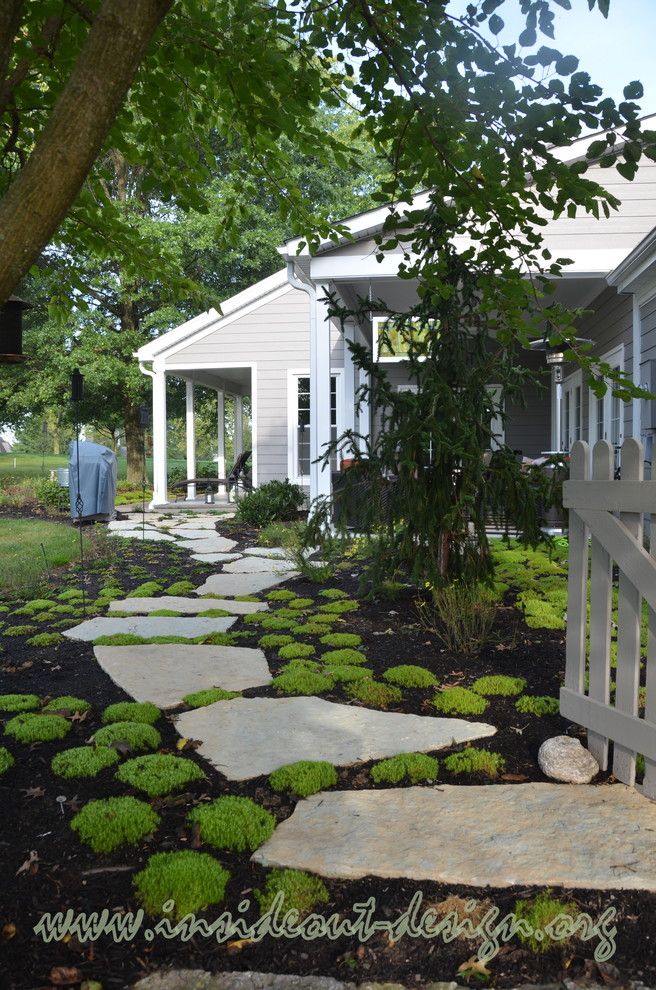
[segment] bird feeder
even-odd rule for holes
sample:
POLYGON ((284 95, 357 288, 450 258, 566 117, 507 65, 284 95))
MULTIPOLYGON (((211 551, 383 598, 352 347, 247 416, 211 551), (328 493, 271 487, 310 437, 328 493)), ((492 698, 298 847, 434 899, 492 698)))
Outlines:
POLYGON ((16 296, 11 296, 0 308, 0 364, 12 364, 21 363, 27 360, 27 356, 22 353, 23 310, 32 306, 28 303, 16 296))

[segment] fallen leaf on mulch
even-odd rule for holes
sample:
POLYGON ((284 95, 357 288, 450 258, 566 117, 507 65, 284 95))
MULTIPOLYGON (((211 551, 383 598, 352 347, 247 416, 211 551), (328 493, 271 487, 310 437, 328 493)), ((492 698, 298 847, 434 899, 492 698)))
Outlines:
POLYGON ((529 780, 529 777, 523 774, 509 773, 505 773, 501 775, 501 780, 508 782, 524 782, 529 780))
POLYGON ((180 751, 195 750, 199 748, 202 744, 202 741, 183 737, 177 741, 176 745, 176 749, 180 751))
POLYGON ((47 791, 42 787, 30 787, 21 789, 21 793, 25 796, 25 798, 31 799, 43 797, 47 791))
POLYGON ((2 936, 5 940, 9 940, 13 938, 17 933, 17 928, 15 924, 10 922, 5 924, 2 929, 2 936))
POLYGON ((466 981, 473 977, 480 979, 486 979, 490 977, 490 972, 486 965, 475 956, 473 956, 465 962, 460 965, 457 970, 457 974, 459 975, 466 981))
POLYGON ((235 954, 246 948, 254 942, 254 940, 245 938, 227 943, 226 948, 228 954, 235 954))
POLYGON ((29 855, 29 858, 20 866, 15 875, 17 876, 24 872, 28 873, 32 876, 36 874, 38 870, 39 855, 36 851, 32 850, 29 855))
POLYGON ((61 966, 51 968, 48 978, 55 987, 64 987, 73 985, 81 982, 83 975, 79 968, 75 967, 61 966))

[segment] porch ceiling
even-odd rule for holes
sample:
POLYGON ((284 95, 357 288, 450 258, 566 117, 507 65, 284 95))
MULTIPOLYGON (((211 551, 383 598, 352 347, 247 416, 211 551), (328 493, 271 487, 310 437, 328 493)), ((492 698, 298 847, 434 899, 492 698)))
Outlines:
POLYGON ((209 368, 200 370, 196 369, 181 369, 166 367, 166 374, 185 380, 192 381, 199 386, 217 390, 221 390, 233 394, 245 396, 251 395, 251 369, 240 367, 215 369, 209 368))

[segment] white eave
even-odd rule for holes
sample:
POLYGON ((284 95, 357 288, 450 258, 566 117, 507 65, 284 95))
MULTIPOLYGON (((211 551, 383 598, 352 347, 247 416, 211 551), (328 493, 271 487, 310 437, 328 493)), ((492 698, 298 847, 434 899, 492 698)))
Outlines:
POLYGON ((629 291, 638 285, 640 281, 654 266, 656 262, 656 226, 616 267, 608 276, 608 283, 617 287, 618 291, 629 291))

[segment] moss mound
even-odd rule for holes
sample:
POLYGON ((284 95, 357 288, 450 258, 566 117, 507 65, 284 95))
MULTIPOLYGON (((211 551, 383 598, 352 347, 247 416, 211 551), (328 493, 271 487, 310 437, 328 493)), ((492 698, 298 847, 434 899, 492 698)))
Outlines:
POLYGON ((132 797, 126 796, 91 801, 72 819, 70 827, 79 834, 80 839, 97 853, 110 853, 121 846, 138 844, 143 837, 153 832, 160 825, 160 818, 147 803, 132 797))
POLYGON ((91 710, 91 704, 85 700, 72 696, 65 696, 55 697, 44 706, 43 712, 48 713, 83 713, 91 710))
POLYGON ((299 797, 305 797, 336 785, 338 778, 336 768, 330 763, 326 761, 300 761, 283 766, 269 775, 269 783, 273 790, 280 792, 290 792, 299 797))
POLYGON ((200 708, 214 703, 220 701, 233 699, 240 696, 239 692, 233 692, 218 688, 210 688, 189 694, 183 697, 183 702, 193 708, 200 708))
POLYGON ((276 826, 276 819, 269 811, 248 798, 235 796, 226 796, 217 799, 211 803, 194 808, 186 818, 190 824, 198 823, 201 840, 219 849, 237 852, 253 851, 269 838, 276 826))
POLYGON ((45 742, 63 739, 69 732, 72 724, 66 719, 58 715, 43 715, 30 712, 24 712, 15 716, 6 723, 4 730, 6 734, 11 736, 20 742, 28 744, 35 742, 45 742))
POLYGON ((540 717, 558 715, 560 710, 559 699, 551 696, 536 696, 526 695, 516 700, 515 705, 517 711, 523 714, 531 714, 540 717))
POLYGON ((385 680, 400 687, 413 688, 427 688, 436 686, 438 682, 436 677, 430 671, 423 667, 417 665, 407 664, 402 664, 387 669, 382 676, 385 680))
POLYGON ((119 762, 120 757, 116 749, 103 746, 94 747, 90 746, 83 746, 69 749, 55 755, 51 762, 51 769, 56 775, 67 779, 95 777, 103 770, 119 762))
POLYGON ((204 775, 200 767, 191 760, 178 756, 166 754, 150 754, 128 760, 117 769, 116 778, 120 781, 146 793, 150 797, 161 797, 181 788, 191 782, 204 779, 204 775))
POLYGON ((351 633, 329 633, 321 637, 320 642, 325 645, 337 648, 349 648, 361 646, 362 639, 359 635, 351 633))
POLYGON ((253 892, 263 914, 270 910, 276 897, 282 893, 283 899, 280 913, 282 917, 288 911, 292 909, 298 910, 300 918, 306 915, 318 904, 328 902, 329 898, 328 890, 321 879, 305 872, 289 869, 273 869, 268 875, 264 888, 253 892))
POLYGON ((158 748, 161 742, 160 734, 154 727, 147 724, 128 721, 123 721, 110 724, 98 730, 93 737, 94 743, 99 746, 118 746, 125 743, 132 751, 147 750, 154 750, 158 748))
POLYGON ((291 632, 297 635, 322 635, 325 631, 325 625, 320 624, 313 622, 305 622, 307 623, 296 624, 292 627, 291 632))
POLYGON ((320 658, 322 662, 330 666, 335 665, 357 665, 367 662, 367 656, 362 652, 355 649, 346 648, 327 651, 320 658))
POLYGON ((299 666, 288 665, 287 669, 272 679, 272 686, 284 694, 303 696, 318 695, 326 692, 334 685, 331 678, 318 672, 299 666))
POLYGON ((30 711, 39 707, 41 702, 39 697, 33 694, 5 694, 0 696, 0 711, 15 712, 21 712, 30 711))
POLYGON ((159 582, 153 581, 148 581, 143 583, 125 595, 126 598, 154 597, 163 590, 163 586, 159 582))
POLYGON ((152 725, 160 718, 162 714, 159 708, 150 702, 120 702, 109 705, 102 714, 102 723, 107 724, 121 722, 136 722, 152 725))
POLYGON ((151 856, 143 870, 134 876, 133 883, 136 897, 149 914, 163 914, 163 906, 173 900, 173 916, 177 921, 189 913, 197 913, 222 902, 230 875, 217 860, 208 854, 189 850, 157 853, 151 856))
POLYGON ((326 614, 335 615, 339 615, 356 610, 360 607, 356 601, 348 599, 339 599, 319 606, 319 611, 326 614))
POLYGON ((332 680, 336 683, 348 683, 372 678, 374 673, 368 668, 359 666, 347 665, 329 666, 329 673, 332 680))
POLYGON ((273 648, 285 646, 293 643, 294 641, 293 636, 288 634, 280 634, 273 633, 269 634, 266 634, 259 639, 258 645, 262 648, 273 648))
POLYGON ((15 763, 15 759, 12 754, 7 748, 0 746, 0 776, 7 772, 15 763))
POLYGON ((488 701, 481 696, 470 690, 460 687, 454 687, 445 689, 434 697, 433 703, 437 710, 445 714, 478 715, 484 713, 488 706, 488 701))
POLYGON ((482 773, 492 778, 498 776, 505 768, 505 759, 498 753, 481 748, 471 747, 449 755, 443 761, 444 768, 455 774, 472 773, 482 773))
POLYGON ((171 585, 165 590, 165 594, 171 596, 183 596, 193 592, 195 585, 190 580, 179 580, 171 585))
POLYGON ((265 596, 268 601, 292 601, 297 597, 295 593, 287 589, 278 589, 270 592, 265 596))
POLYGON ((58 632, 48 633, 44 632, 31 637, 26 642, 27 645, 39 648, 45 648, 59 645, 64 642, 64 637, 58 632))
POLYGON ((333 600, 340 599, 349 599, 348 593, 340 589, 336 588, 327 588, 322 590, 318 594, 322 597, 333 600))
POLYGON ((291 643, 280 648, 278 654, 280 658, 288 660, 309 657, 315 654, 315 650, 312 645, 301 643, 291 643))
POLYGON ((433 781, 438 778, 439 766, 437 759, 420 753, 404 753, 378 762, 370 769, 370 776, 375 783, 384 783, 397 784, 407 780, 412 784, 428 781, 433 781))
POLYGON ((397 687, 375 681, 367 678, 350 683, 347 687, 348 694, 370 707, 385 709, 391 704, 400 702, 402 698, 402 691, 397 687))
POLYGON ((502 675, 491 675, 479 678, 472 684, 471 690, 481 695, 488 696, 514 696, 519 694, 525 689, 527 681, 521 677, 514 677, 502 675))
MULTIPOLYGON (((550 890, 545 890, 532 899, 525 901, 517 901, 514 906, 514 914, 516 918, 527 921, 533 934, 527 935, 518 931, 518 939, 536 953, 542 953, 548 951, 553 944, 549 937, 548 926, 554 922, 559 915, 564 914, 569 916, 572 920, 578 915, 578 909, 576 904, 572 902, 565 902, 552 898, 550 890)), ((563 944, 561 938, 558 943, 563 944)))
POLYGON ((303 610, 314 606, 314 600, 311 598, 305 598, 299 597, 288 600, 288 607, 293 610, 303 610))
POLYGON ((2 631, 2 635, 10 637, 27 636, 35 632, 37 628, 35 625, 17 625, 12 627, 7 628, 2 631))

